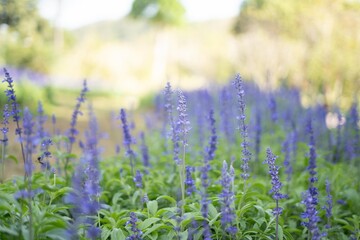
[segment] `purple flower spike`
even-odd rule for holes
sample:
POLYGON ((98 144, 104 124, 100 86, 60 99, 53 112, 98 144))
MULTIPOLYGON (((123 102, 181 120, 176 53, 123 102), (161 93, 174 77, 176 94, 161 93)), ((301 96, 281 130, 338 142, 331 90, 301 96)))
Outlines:
POLYGON ((234 200, 234 194, 232 190, 233 177, 232 177, 228 171, 228 166, 225 160, 223 163, 222 174, 222 178, 220 182, 222 186, 222 191, 220 195, 219 196, 221 203, 221 223, 225 230, 227 232, 232 235, 236 234, 237 230, 236 226, 234 226, 234 221, 236 217, 236 216, 233 204, 234 200))
POLYGON ((133 212, 130 213, 130 218, 125 225, 130 226, 130 228, 133 233, 133 234, 126 238, 128 240, 140 240, 142 235, 142 231, 138 229, 137 224, 138 219, 137 218, 135 213, 133 212))
POLYGON ((126 154, 130 159, 130 164, 132 173, 134 174, 134 164, 133 162, 135 158, 135 154, 131 147, 131 145, 135 143, 135 141, 132 137, 130 133, 129 125, 128 125, 126 113, 124 109, 121 109, 120 112, 120 119, 122 123, 122 126, 124 138, 123 143, 126 149, 126 154))
POLYGON ((238 119, 239 123, 239 127, 242 138, 242 163, 241 167, 242 171, 241 177, 246 181, 249 177, 249 162, 251 159, 251 154, 249 150, 249 143, 247 139, 248 137, 247 126, 245 123, 245 107, 246 109, 245 100, 245 93, 244 89, 243 82, 239 74, 237 74, 235 78, 234 84, 237 94, 238 102, 239 114, 238 119))
POLYGON ((143 174, 138 170, 136 170, 136 174, 134 178, 133 179, 136 186, 136 187, 141 188, 143 187, 143 178, 142 180, 143 174))
POLYGON ((186 166, 186 175, 185 184, 187 188, 186 187, 186 191, 187 195, 190 195, 196 191, 195 183, 192 177, 192 173, 194 170, 194 168, 190 166, 186 166))
POLYGON ((73 112, 72 117, 70 124, 70 128, 68 131, 68 135, 69 141, 70 143, 68 148, 68 152, 71 153, 73 144, 74 144, 76 140, 76 136, 77 136, 79 132, 76 127, 77 123, 77 119, 79 115, 82 115, 82 111, 81 113, 80 108, 81 104, 85 102, 85 96, 88 91, 87 84, 86 80, 84 80, 83 85, 83 87, 79 97, 77 99, 77 103, 73 112))

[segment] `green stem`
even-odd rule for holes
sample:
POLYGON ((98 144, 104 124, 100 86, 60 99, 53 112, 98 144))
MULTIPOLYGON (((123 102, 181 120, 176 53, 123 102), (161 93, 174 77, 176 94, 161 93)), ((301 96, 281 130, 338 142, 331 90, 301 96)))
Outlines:
POLYGON ((2 167, 1 172, 1 184, 5 179, 5 172, 4 174, 5 170, 4 171, 5 167, 5 142, 3 142, 2 145, 2 150, 1 165, 1 169, 2 167))

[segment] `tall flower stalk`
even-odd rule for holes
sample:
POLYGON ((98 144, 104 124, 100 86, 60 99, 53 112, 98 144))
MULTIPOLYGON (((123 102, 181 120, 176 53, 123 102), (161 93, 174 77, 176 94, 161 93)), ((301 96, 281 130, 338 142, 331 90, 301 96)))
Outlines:
MULTIPOLYGON (((80 110, 81 104, 85 102, 86 98, 85 99, 86 94, 88 91, 87 84, 86 80, 84 80, 82 89, 80 95, 77 99, 77 104, 76 102, 75 108, 73 112, 72 117, 70 124, 70 128, 68 131, 68 136, 69 142, 67 146, 67 150, 68 154, 72 153, 73 144, 76 142, 76 137, 79 133, 79 132, 76 127, 77 127, 77 119, 79 115, 82 115, 82 112, 80 110)), ((70 159, 69 155, 65 160, 64 169, 66 178, 67 180, 68 176, 67 170, 70 159)))
POLYGON ((181 90, 179 90, 178 95, 178 103, 177 110, 179 115, 178 115, 176 134, 178 136, 183 148, 183 155, 181 160, 180 158, 177 164, 179 167, 179 172, 181 188, 181 195, 182 203, 181 205, 182 215, 184 215, 185 195, 185 172, 186 170, 185 159, 187 143, 187 136, 189 132, 190 128, 190 126, 189 128, 190 123, 188 119, 186 98, 181 90))
MULTIPOLYGON (((21 151, 24 165, 25 165, 25 154, 23 142, 21 141, 22 137, 22 130, 20 126, 20 112, 14 88, 13 81, 10 75, 6 69, 4 67, 5 78, 2 82, 6 82, 8 85, 6 90, 5 91, 7 99, 8 104, 10 104, 11 108, 10 114, 13 118, 13 120, 16 124, 15 135, 18 135, 20 142, 21 151)), ((27 178, 26 171, 24 176, 25 180, 27 178)))
POLYGON ((280 192, 281 188, 282 188, 282 184, 279 179, 279 169, 280 167, 275 165, 275 161, 277 157, 272 152, 270 148, 267 148, 266 153, 267 153, 267 157, 264 163, 268 164, 269 169, 269 173, 271 177, 272 188, 270 192, 271 194, 272 192, 272 196, 276 203, 276 207, 273 211, 274 216, 275 214, 276 220, 276 234, 275 239, 278 240, 278 231, 279 219, 279 215, 281 215, 283 209, 279 206, 279 200, 288 197, 280 192))
POLYGON ((232 235, 232 236, 236 234, 238 230, 234 222, 236 218, 236 216, 234 206, 234 193, 232 190, 233 181, 234 181, 232 174, 228 170, 228 166, 226 162, 227 161, 223 161, 223 165, 221 178, 220 182, 222 186, 222 191, 220 195, 219 196, 221 203, 221 223, 225 231, 232 235))
POLYGON ((132 150, 131 145, 135 143, 135 141, 131 135, 130 130, 130 128, 128 124, 126 113, 124 109, 121 109, 120 112, 120 118, 122 125, 123 132, 124 136, 123 143, 126 150, 126 155, 129 159, 130 160, 130 164, 132 176, 135 176, 134 164, 135 158, 135 152, 132 150))
POLYGON ((235 78, 234 85, 236 90, 238 106, 238 110, 240 115, 238 117, 240 133, 242 137, 242 144, 241 142, 242 150, 242 163, 241 167, 242 171, 241 177, 243 178, 244 182, 244 189, 246 189, 246 182, 250 175, 249 174, 249 162, 251 159, 251 152, 249 151, 248 132, 248 128, 245 122, 246 117, 245 112, 246 107, 245 102, 245 94, 243 80, 242 80, 240 75, 238 73, 235 78))
POLYGON ((4 105, 3 114, 3 119, 2 123, 3 127, 1 129, 2 134, 3 132, 3 137, 1 140, 2 145, 1 158, 1 182, 4 181, 5 177, 5 159, 6 147, 8 144, 8 139, 7 135, 9 130, 8 124, 9 126, 9 121, 10 113, 8 108, 8 104, 6 104, 4 105))

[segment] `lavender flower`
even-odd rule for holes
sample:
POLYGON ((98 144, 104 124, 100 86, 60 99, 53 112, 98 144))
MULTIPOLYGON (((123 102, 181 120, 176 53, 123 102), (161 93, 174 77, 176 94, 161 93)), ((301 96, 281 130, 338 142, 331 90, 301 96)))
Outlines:
POLYGON ((75 143, 76 139, 76 134, 77 136, 79 132, 78 131, 76 128, 78 115, 82 115, 82 113, 80 110, 81 103, 84 103, 85 101, 85 96, 88 91, 87 84, 86 80, 84 80, 83 85, 83 87, 79 97, 77 99, 77 103, 74 110, 72 115, 72 119, 70 124, 70 128, 68 131, 68 136, 70 144, 68 150, 69 153, 71 153, 73 144, 75 143))
POLYGON ((11 106, 11 111, 10 113, 13 118, 13 120, 16 124, 15 134, 19 136, 21 149, 23 160, 25 165, 25 155, 23 143, 22 144, 21 137, 22 130, 20 127, 20 112, 13 84, 13 81, 10 75, 4 67, 5 79, 1 82, 6 82, 8 85, 6 90, 5 91, 7 97, 7 101, 11 106))
POLYGON ((292 133, 289 133, 286 138, 282 145, 282 151, 285 155, 284 157, 284 161, 283 163, 285 168, 285 172, 287 176, 287 179, 286 179, 288 183, 290 182, 293 171, 292 166, 290 161, 291 155, 290 143, 292 135, 292 133))
POLYGON ((41 145, 41 154, 39 158, 38 156, 38 160, 41 165, 41 168, 44 170, 50 170, 51 168, 50 164, 48 160, 51 156, 51 152, 49 151, 49 147, 53 144, 51 139, 47 138, 49 139, 46 139, 42 140, 41 145))
POLYGON ((326 205, 322 208, 326 211, 327 223, 326 228, 330 228, 331 227, 330 220, 332 216, 332 212, 333 202, 331 193, 330 184, 329 180, 327 179, 325 184, 326 188, 327 197, 326 200, 326 205))
MULTIPOLYGON (((163 129, 163 133, 166 139, 167 139, 171 136, 172 140, 174 137, 174 132, 176 128, 175 125, 173 117, 173 103, 172 96, 173 90, 172 92, 171 86, 169 82, 167 82, 164 92, 164 111, 166 115, 165 118, 163 129), (170 128, 170 131, 168 131, 167 126, 171 127, 170 128)), ((165 141, 165 151, 167 151, 167 141, 165 141)))
POLYGON ((137 224, 138 219, 137 218, 135 213, 133 212, 130 213, 130 218, 125 225, 130 226, 130 228, 133 233, 133 234, 128 237, 127 236, 127 240, 140 240, 142 235, 142 231, 138 229, 137 224))
POLYGON ((245 93, 244 89, 243 82, 239 74, 237 74, 235 78, 234 85, 237 92, 238 104, 240 116, 238 116, 239 123, 239 127, 242 138, 242 163, 241 168, 243 172, 242 171, 241 177, 246 181, 249 177, 249 162, 251 159, 251 154, 248 148, 249 148, 249 143, 247 139, 248 135, 247 131, 247 127, 245 123, 245 107, 246 109, 245 101, 244 96, 245 98, 245 93))
POLYGON ((221 223, 225 230, 227 232, 232 235, 236 234, 237 230, 236 226, 234 225, 234 221, 236 217, 236 216, 233 204, 234 200, 234 194, 232 190, 232 185, 233 179, 228 171, 228 166, 225 160, 223 163, 222 174, 222 178, 220 182, 222 186, 222 191, 220 195, 219 196, 221 203, 221 223))
POLYGON ((269 102, 269 107, 271 115, 271 119, 273 123, 276 123, 278 118, 277 113, 277 106, 276 101, 273 95, 271 94, 269 102))
POLYGON ((222 129, 228 142, 233 142, 234 138, 232 130, 232 125, 230 120, 231 118, 231 101, 229 91, 225 86, 221 91, 220 95, 220 99, 221 105, 220 113, 222 117, 220 118, 221 122, 222 129))
POLYGON ((317 224, 320 220, 319 215, 318 217, 318 212, 316 209, 316 205, 313 203, 317 201, 317 200, 313 198, 312 193, 311 195, 310 191, 307 191, 303 193, 303 199, 302 203, 305 205, 306 209, 301 215, 301 218, 306 219, 308 220, 301 223, 308 229, 309 233, 309 234, 313 240, 317 240, 321 239, 322 235, 317 225, 317 224))
POLYGON ((101 234, 101 229, 97 227, 93 226, 91 226, 87 231, 87 238, 90 239, 94 240, 98 239, 98 238, 101 234))
POLYGON ((136 186, 136 187, 141 188, 143 187, 143 181, 142 183, 143 179, 142 181, 143 174, 138 170, 136 170, 136 174, 134 178, 133 179, 136 186))
POLYGON ((186 180, 185 178, 186 191, 187 195, 190 195, 196 191, 195 183, 192 177, 192 173, 194 170, 194 168, 190 166, 186 166, 186 180))
POLYGON ((182 91, 180 90, 179 89, 178 96, 178 105, 177 110, 179 114, 177 122, 177 131, 180 137, 180 141, 181 141, 183 146, 187 146, 187 136, 189 132, 190 128, 190 126, 189 128, 190 123, 188 119, 187 108, 187 104, 186 99, 182 91))
POLYGON ((8 139, 7 135, 9 131, 9 126, 8 128, 9 122, 9 118, 11 114, 10 113, 8 108, 8 104, 6 104, 4 105, 3 114, 3 119, 2 123, 3 127, 2 126, 1 131, 3 134, 3 139, 2 137, 1 142, 3 142, 3 146, 6 146, 8 143, 8 139))
POLYGON ((261 115, 261 113, 259 109, 256 109, 255 122, 255 150, 256 162, 259 162, 260 149, 261 145, 262 126, 261 115))
MULTIPOLYGON (((268 164, 269 168, 269 173, 271 177, 272 188, 269 192, 273 194, 273 199, 276 200, 276 201, 287 197, 286 195, 280 193, 281 187, 282 189, 282 184, 279 179, 279 169, 280 167, 275 165, 275 160, 278 158, 272 152, 270 148, 267 148, 266 153, 267 153, 267 157, 264 163, 268 164)), ((281 214, 281 208, 277 209, 275 209, 274 212, 279 212, 276 214, 281 214)))
POLYGON ((37 140, 35 135, 34 137, 34 129, 33 129, 35 124, 32 120, 32 116, 29 109, 25 107, 24 111, 23 128, 24 130, 23 135, 23 139, 20 140, 23 141, 25 145, 25 166, 24 164, 25 170, 25 176, 30 178, 34 167, 32 161, 32 156, 35 150, 37 140))
POLYGON ((314 184, 317 180, 316 173, 317 175, 316 168, 316 158, 317 156, 315 146, 315 141, 314 134, 312 126, 312 122, 310 118, 307 123, 307 131, 309 135, 310 138, 309 143, 309 165, 307 168, 310 174, 309 182, 310 181, 309 191, 311 195, 315 205, 317 205, 318 201, 317 196, 318 195, 318 191, 314 184))
POLYGON ((41 140, 47 136, 47 134, 44 129, 44 125, 46 121, 46 116, 44 116, 44 112, 43 107, 41 102, 39 100, 38 104, 38 108, 37 125, 37 132, 36 130, 39 139, 41 140))
POLYGON ((134 163, 133 163, 135 156, 135 154, 131 147, 131 145, 135 143, 135 142, 130 133, 130 130, 127 121, 126 113, 124 109, 121 109, 120 112, 120 119, 122 123, 122 125, 124 137, 123 143, 126 149, 126 155, 129 157, 130 161, 131 170, 134 176, 134 163))
POLYGON ((217 137, 215 124, 216 122, 214 116, 214 111, 211 109, 209 113, 209 119, 211 134, 208 147, 207 148, 207 157, 209 161, 214 159, 215 155, 215 152, 217 148, 217 137))
POLYGON ((140 135, 141 143, 141 147, 140 145, 142 155, 143 165, 146 167, 150 167, 149 160, 149 153, 148 148, 145 141, 145 136, 144 132, 141 132, 140 135))

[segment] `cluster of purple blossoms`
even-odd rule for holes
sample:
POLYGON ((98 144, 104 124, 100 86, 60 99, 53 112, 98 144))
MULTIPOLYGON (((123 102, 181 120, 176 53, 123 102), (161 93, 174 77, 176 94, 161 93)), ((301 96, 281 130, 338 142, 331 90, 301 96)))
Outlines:
POLYGON ((220 195, 219 196, 221 203, 221 223, 225 230, 227 232, 232 235, 235 235, 237 232, 237 228, 234 224, 234 220, 236 219, 236 216, 233 204, 234 200, 234 194, 232 190, 233 180, 234 180, 232 175, 228 171, 228 165, 225 160, 223 163, 222 174, 222 178, 220 182, 222 186, 222 191, 220 195))
POLYGON ((134 212, 130 212, 130 218, 127 222, 126 225, 129 226, 133 234, 126 238, 128 240, 141 240, 142 238, 142 231, 138 229, 137 224, 138 219, 137 218, 136 214, 134 212))
POLYGON ((128 124, 127 119, 126 113, 124 109, 121 109, 120 112, 120 119, 122 123, 122 126, 124 137, 123 143, 126 149, 126 154, 130 159, 130 164, 132 171, 133 175, 134 173, 134 162, 135 154, 131 147, 131 145, 135 143, 135 141, 132 137, 130 133, 130 129, 128 124))
POLYGON ((287 176, 287 182, 290 182, 293 171, 293 169, 290 161, 291 155, 290 140, 291 142, 292 133, 289 133, 286 138, 282 145, 282 152, 285 154, 283 163, 285 168, 285 172, 287 176))
POLYGON ((255 154, 256 162, 259 162, 260 149, 261 145, 262 126, 262 124, 261 113, 259 109, 256 109, 255 116, 255 154))
POLYGON ((143 174, 138 170, 136 170, 136 173, 134 178, 133 179, 136 186, 136 187, 141 188, 143 187, 143 174))
POLYGON ((306 222, 302 222, 302 226, 303 224, 308 230, 312 240, 319 240, 325 234, 321 234, 317 224, 320 220, 320 217, 318 216, 318 212, 316 209, 316 204, 313 203, 318 201, 315 199, 309 191, 305 191, 302 196, 303 200, 302 202, 305 206, 306 210, 301 215, 302 218, 307 220, 306 222))
POLYGON ((141 152, 142 156, 143 164, 145 167, 150 167, 149 158, 149 151, 145 141, 145 136, 144 132, 141 132, 140 134, 141 144, 140 149, 141 147, 141 152))
POLYGON ((35 151, 37 140, 36 136, 34 134, 34 126, 35 124, 32 119, 32 116, 29 109, 25 107, 24 111, 23 122, 23 139, 20 140, 24 143, 25 157, 25 166, 24 164, 25 170, 25 176, 30 177, 31 177, 34 167, 32 162, 32 158, 33 154, 35 151))
POLYGON ((1 141, 5 147, 8 143, 8 139, 7 135, 9 131, 9 126, 8 128, 9 123, 10 113, 8 108, 8 104, 6 104, 4 105, 3 114, 3 119, 2 123, 3 127, 2 126, 1 131, 3 134, 3 139, 2 137, 1 141))
POLYGON ((331 193, 330 184, 329 180, 327 179, 325 184, 326 188, 327 197, 326 198, 326 205, 322 208, 326 211, 327 223, 326 228, 330 228, 331 226, 330 220, 332 216, 333 201, 331 193))
POLYGON ((192 172, 194 172, 194 168, 190 166, 186 166, 186 177, 185 181, 186 191, 187 195, 190 195, 196 191, 195 183, 192 176, 192 172))
POLYGON ((217 148, 217 138, 215 122, 216 123, 214 116, 214 111, 212 108, 209 113, 209 117, 208 117, 210 125, 211 136, 210 137, 209 143, 207 149, 207 157, 209 161, 213 160, 215 157, 215 152, 217 148))
POLYGON ((245 93, 244 89, 243 82, 240 75, 238 73, 235 78, 234 85, 237 93, 238 103, 239 110, 240 116, 237 117, 239 121, 239 127, 242 138, 242 163, 241 167, 242 171, 241 177, 246 181, 249 177, 249 162, 251 159, 251 154, 249 150, 249 143, 247 139, 248 138, 247 127, 245 123, 245 107, 246 109, 245 100, 245 93))
POLYGON ((280 194, 281 187, 282 189, 282 184, 279 179, 279 166, 275 166, 275 161, 277 157, 273 154, 270 148, 267 148, 266 153, 267 153, 267 157, 264 163, 268 164, 269 169, 269 173, 271 177, 272 188, 270 191, 272 194, 273 199, 276 201, 276 207, 273 211, 274 215, 279 216, 277 215, 281 215, 282 211, 282 208, 278 207, 278 202, 280 199, 287 198, 287 196, 281 193, 280 194))
POLYGON ((80 108, 81 104, 85 102, 85 96, 88 91, 87 84, 86 80, 84 80, 82 89, 80 95, 77 99, 77 103, 74 110, 72 115, 72 119, 70 123, 70 128, 68 131, 68 136, 70 144, 68 150, 69 154, 72 150, 72 146, 75 142, 76 140, 76 136, 79 133, 76 127, 78 115, 82 115, 82 113, 80 110, 80 108))
POLYGON ((180 90, 179 89, 178 96, 178 104, 177 108, 178 114, 178 119, 176 124, 177 126, 176 130, 181 142, 184 147, 187 146, 187 136, 190 130, 190 126, 189 128, 190 123, 188 119, 187 108, 187 104, 186 99, 182 91, 180 90))
POLYGON ((277 104, 275 99, 273 95, 274 94, 271 94, 269 102, 269 107, 271 115, 271 119, 273 123, 276 123, 278 119, 277 112, 277 104))

